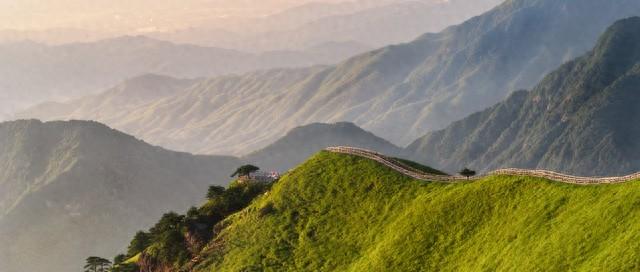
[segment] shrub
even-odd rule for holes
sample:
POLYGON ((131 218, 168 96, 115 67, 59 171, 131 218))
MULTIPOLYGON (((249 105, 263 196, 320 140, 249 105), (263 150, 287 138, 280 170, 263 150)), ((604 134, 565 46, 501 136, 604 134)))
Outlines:
POLYGON ((259 210, 259 216, 262 217, 272 214, 275 212, 276 212, 275 205, 274 207, 273 203, 269 203, 267 204, 259 210))
POLYGON ((146 232, 140 231, 136 233, 136 234, 130 243, 130 244, 127 251, 127 257, 132 257, 141 252, 151 245, 152 241, 151 240, 151 234, 146 232))

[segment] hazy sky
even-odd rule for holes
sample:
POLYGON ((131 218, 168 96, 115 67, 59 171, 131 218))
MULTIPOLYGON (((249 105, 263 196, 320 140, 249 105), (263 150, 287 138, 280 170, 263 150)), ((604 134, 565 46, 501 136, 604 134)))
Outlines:
POLYGON ((135 28, 155 27, 164 28, 179 28, 196 24, 205 20, 229 16, 234 17, 253 17, 278 12, 290 7, 311 2, 342 2, 346 0, 0 0, 0 29, 39 29, 68 27, 99 30, 121 30, 135 28))

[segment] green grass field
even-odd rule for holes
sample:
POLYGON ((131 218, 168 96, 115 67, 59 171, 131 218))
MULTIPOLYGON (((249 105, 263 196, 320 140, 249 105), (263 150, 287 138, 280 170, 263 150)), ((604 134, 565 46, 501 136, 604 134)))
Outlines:
POLYGON ((398 158, 390 158, 397 161, 416 170, 422 171, 422 172, 427 174, 442 175, 449 175, 446 173, 438 170, 418 163, 409 160, 398 158))
POLYGON ((134 256, 128 259, 124 262, 122 263, 125 264, 130 264, 137 263, 139 261, 141 254, 142 253, 139 253, 134 256))
POLYGON ((246 210, 229 218, 229 227, 223 232, 224 250, 210 255, 197 269, 201 271, 493 271, 626 271, 640 269, 640 182, 584 187, 524 177, 491 177, 473 183, 453 184, 430 183, 409 179, 372 161, 352 156, 322 152, 281 179, 268 195, 261 197, 246 210), (266 215, 260 212, 266 205, 273 205, 276 210, 266 215))

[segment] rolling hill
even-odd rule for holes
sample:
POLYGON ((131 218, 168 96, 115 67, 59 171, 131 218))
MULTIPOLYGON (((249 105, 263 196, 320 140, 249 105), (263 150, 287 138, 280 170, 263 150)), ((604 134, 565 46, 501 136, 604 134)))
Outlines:
MULTIPOLYGON (((280 179, 268 193, 258 197, 244 210, 228 217, 214 228, 216 235, 194 260, 182 267, 195 271, 255 271, 266 270, 289 271, 510 271, 600 271, 604 270, 627 271, 636 269, 640 264, 637 257, 640 234, 639 210, 634 199, 638 199, 640 182, 635 181, 617 185, 580 186, 564 184, 536 178, 512 176, 490 176, 477 181, 451 184, 413 180, 371 160, 349 155, 321 152, 280 179)), ((171 271, 177 271, 178 267, 166 266, 171 271)))
POLYGON ((297 165, 303 162, 312 155, 328 147, 335 146, 350 146, 363 148, 387 154, 401 157, 403 150, 369 132, 365 131, 351 123, 320 124, 318 123, 296 128, 290 131, 282 138, 262 149, 243 157, 243 160, 255 163, 264 169, 268 169, 282 171, 288 170, 297 165))
MULTIPOLYGON (((633 0, 620 0, 614 5, 602 0, 509 0, 489 12, 435 34, 427 34, 409 43, 391 46, 356 56, 333 67, 289 70, 284 75, 277 72, 253 73, 243 76, 211 79, 173 97, 161 99, 151 105, 128 113, 125 124, 103 120, 99 120, 153 143, 174 149, 202 153, 219 153, 243 155, 268 145, 295 127, 316 122, 325 123, 349 121, 397 145, 406 145, 430 131, 444 128, 452 122, 489 107, 505 99, 515 90, 532 88, 547 74, 566 62, 585 53, 592 48, 600 35, 615 21, 636 14, 640 15, 640 2, 633 0)), ((35 111, 29 111, 24 116, 42 118, 48 117, 35 111)), ((90 113, 72 115, 78 119, 95 114, 90 113)))
POLYGON ((242 162, 236 158, 219 156, 199 156, 169 151, 153 146, 97 123, 80 121, 43 123, 34 120, 0 123, 0 245, 0 263, 2 272, 41 271, 75 271, 80 269, 87 255, 114 255, 137 230, 149 226, 163 213, 170 210, 185 211, 189 206, 201 203, 208 186, 213 184, 224 185, 229 181, 228 175, 242 162))
POLYGON ((515 93, 507 100, 455 123, 443 130, 431 133, 418 140, 407 148, 416 160, 450 170, 468 166, 483 170, 510 167, 548 169, 582 175, 604 176, 628 174, 640 170, 640 145, 636 142, 640 137, 640 112, 637 106, 640 101, 638 90, 640 82, 640 16, 616 22, 600 39, 594 49, 585 55, 564 65, 549 75, 530 92, 521 91, 515 93))

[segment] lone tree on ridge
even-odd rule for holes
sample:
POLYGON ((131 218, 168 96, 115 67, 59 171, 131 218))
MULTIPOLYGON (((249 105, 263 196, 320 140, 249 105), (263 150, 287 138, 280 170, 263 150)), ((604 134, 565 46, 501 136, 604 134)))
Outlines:
POLYGON ((467 178, 467 180, 471 177, 476 175, 477 174, 476 171, 471 170, 467 168, 465 168, 459 172, 459 174, 467 178))
POLYGON ((85 270, 83 271, 88 272, 108 272, 111 268, 111 266, 112 262, 106 259, 99 257, 93 256, 86 258, 86 265, 84 266, 85 270))
POLYGON ((249 177, 251 174, 260 170, 260 168, 256 166, 252 165, 245 165, 240 167, 230 176, 233 177, 237 176, 240 177, 249 177))

